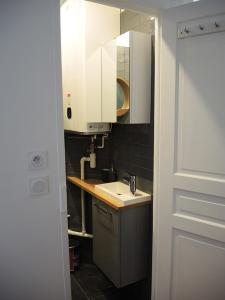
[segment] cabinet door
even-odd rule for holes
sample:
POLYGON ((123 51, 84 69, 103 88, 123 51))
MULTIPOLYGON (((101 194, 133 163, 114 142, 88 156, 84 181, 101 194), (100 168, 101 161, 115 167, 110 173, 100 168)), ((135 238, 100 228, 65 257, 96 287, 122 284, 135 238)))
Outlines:
POLYGON ((93 236, 94 234, 93 243, 93 259, 96 264, 114 284, 118 287, 120 287, 120 229, 119 231, 120 226, 119 213, 117 212, 107 205, 106 205, 98 200, 93 198, 93 236))
POLYGON ((106 44, 102 47, 102 122, 116 122, 116 40, 113 40, 106 44))
POLYGON ((120 92, 122 86, 124 97, 123 106, 122 108, 120 104, 120 97, 118 97, 118 107, 124 110, 128 108, 128 112, 124 114, 118 114, 118 122, 124 124, 146 124, 150 123, 151 97, 151 35, 139 32, 130 31, 117 38, 118 45, 117 49, 118 53, 117 64, 117 76, 124 81, 124 84, 118 87, 118 96, 122 93, 120 92), (129 98, 129 104, 125 104, 125 98, 129 98), (129 86, 128 92, 127 90, 127 86, 129 86))
POLYGON ((130 36, 130 102, 131 100, 130 109, 130 123, 133 124, 150 123, 151 97, 151 35, 139 32, 131 31, 130 36))

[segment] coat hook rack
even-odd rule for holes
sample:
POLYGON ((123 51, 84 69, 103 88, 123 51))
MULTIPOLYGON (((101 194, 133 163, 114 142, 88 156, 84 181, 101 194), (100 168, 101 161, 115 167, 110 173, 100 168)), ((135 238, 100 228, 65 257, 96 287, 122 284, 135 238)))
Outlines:
POLYGON ((191 20, 193 21, 183 23, 178 26, 178 32, 177 34, 179 39, 187 38, 200 35, 211 34, 217 32, 225 31, 225 15, 217 15, 219 16, 208 17, 203 19, 197 20, 191 20))

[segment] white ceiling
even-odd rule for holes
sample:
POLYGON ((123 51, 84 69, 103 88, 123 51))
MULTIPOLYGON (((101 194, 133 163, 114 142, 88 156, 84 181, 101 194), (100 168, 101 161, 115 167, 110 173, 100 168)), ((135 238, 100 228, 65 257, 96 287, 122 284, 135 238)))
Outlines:
POLYGON ((199 0, 88 0, 91 1, 96 2, 108 5, 117 7, 143 11, 148 13, 149 12, 151 13, 155 11, 156 12, 162 9, 166 9, 171 7, 178 6, 188 3, 193 2, 199 0))

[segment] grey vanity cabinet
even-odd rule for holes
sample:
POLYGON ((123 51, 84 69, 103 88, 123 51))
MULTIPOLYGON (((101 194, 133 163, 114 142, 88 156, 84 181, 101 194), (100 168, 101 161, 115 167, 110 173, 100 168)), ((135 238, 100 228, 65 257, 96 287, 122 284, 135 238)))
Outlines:
POLYGON ((148 259, 150 252, 151 235, 150 231, 151 225, 151 213, 150 204, 127 208, 117 210, 97 199, 93 198, 92 204, 93 220, 93 258, 95 263, 114 284, 118 288, 125 286, 140 280, 146 277, 149 265, 148 259))

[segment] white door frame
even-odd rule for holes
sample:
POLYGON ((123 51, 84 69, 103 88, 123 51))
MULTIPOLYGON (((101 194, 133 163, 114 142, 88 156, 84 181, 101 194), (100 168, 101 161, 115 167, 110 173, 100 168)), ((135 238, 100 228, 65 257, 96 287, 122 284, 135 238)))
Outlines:
MULTIPOLYGON (((160 166, 159 155, 161 148, 161 144, 162 140, 161 137, 163 133, 163 129, 161 127, 161 108, 163 104, 163 99, 161 98, 160 91, 161 75, 162 67, 160 64, 160 54, 161 31, 161 23, 160 18, 156 21, 156 32, 155 36, 156 40, 155 59, 155 110, 154 114, 155 118, 154 131, 154 192, 153 196, 154 200, 153 205, 153 252, 152 256, 153 260, 152 273, 152 299, 155 299, 156 295, 155 292, 155 288, 157 284, 157 267, 156 263, 157 259, 157 254, 158 222, 159 209, 158 208, 158 202, 160 186, 160 166)), ((130 3, 126 2, 126 6, 122 0, 115 1, 111 0, 98 0, 96 1, 92 1, 108 5, 122 7, 127 6, 124 8, 131 9, 137 9, 141 11, 142 7, 135 5, 134 2, 130 3)), ((143 11, 151 13, 157 11, 159 12, 160 7, 155 7, 154 1, 152 1, 143 7, 143 11), (152 6, 150 9, 150 4, 152 6)), ((62 130, 59 127, 60 135, 62 130)), ((139 0, 136 1, 136 5, 139 0)))
MULTIPOLYGON (((133 3, 126 2, 125 4, 123 0, 90 0, 93 2, 120 8, 124 8, 132 10, 136 10, 145 13, 149 13, 150 15, 154 15, 156 19, 155 22, 156 27, 155 28, 155 92, 154 99, 155 103, 154 108, 154 166, 153 193, 153 238, 152 261, 152 299, 154 299, 155 271, 155 264, 157 253, 156 245, 157 233, 158 205, 157 206, 158 188, 158 180, 159 176, 158 172, 159 168, 159 156, 160 140, 159 136, 160 130, 160 73, 160 17, 159 13, 163 6, 162 7, 163 0, 160 5, 159 1, 150 1, 144 5, 138 3, 138 0, 131 2, 133 3)), ((60 137, 64 128, 62 123, 58 128, 60 137)), ((61 153, 61 161, 58 163, 62 166, 64 162, 64 155, 65 154, 61 153)), ((59 141, 59 148, 62 148, 61 141, 59 141)), ((63 194, 66 193, 64 186, 63 188, 63 194)), ((58 109, 61 110, 61 108, 58 109)))

